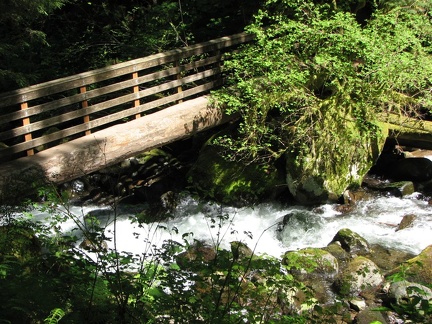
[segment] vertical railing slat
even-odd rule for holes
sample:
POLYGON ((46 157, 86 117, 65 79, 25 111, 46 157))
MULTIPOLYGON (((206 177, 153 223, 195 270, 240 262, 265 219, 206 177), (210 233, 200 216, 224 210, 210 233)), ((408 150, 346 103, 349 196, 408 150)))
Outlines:
MULTIPOLYGON (((82 109, 86 109, 88 106, 88 102, 87 100, 83 100, 81 103, 81 107, 82 109)), ((87 87, 85 86, 81 86, 79 90, 81 94, 83 94, 87 92, 87 87)), ((89 115, 85 115, 83 118, 83 122, 85 123, 89 123, 90 121, 90 117, 89 115)), ((90 129, 85 131, 85 135, 89 135, 91 134, 91 130, 90 129)))
MULTIPOLYGON (((24 136, 25 143, 32 140, 32 134, 30 133, 26 134, 24 136)), ((31 125, 30 124, 30 119, 31 118, 27 117, 22 120, 23 126, 31 125)), ((23 102, 22 104, 21 102, 21 110, 24 110, 28 108, 28 104, 27 102, 23 102)), ((27 156, 34 155, 34 149, 30 149, 26 151, 27 155, 27 156)))
MULTIPOLYGON (((139 106, 140 104, 140 99, 135 99, 134 102, 133 106, 134 108, 139 106)), ((138 93, 139 91, 139 86, 137 85, 133 87, 133 91, 134 93, 138 93)), ((138 72, 134 72, 132 75, 132 79, 137 79, 138 77, 138 72)), ((142 114, 138 113, 136 114, 135 115, 135 119, 137 119, 141 117, 141 115, 142 114)))
MULTIPOLYGON (((178 60, 176 60, 175 65, 177 68, 177 72, 176 76, 177 80, 181 80, 182 78, 180 65, 180 61, 178 60)), ((177 87, 177 93, 179 93, 179 94, 183 92, 183 88, 181 84, 177 87)), ((176 102, 178 103, 182 103, 183 101, 184 100, 180 99, 176 102)))

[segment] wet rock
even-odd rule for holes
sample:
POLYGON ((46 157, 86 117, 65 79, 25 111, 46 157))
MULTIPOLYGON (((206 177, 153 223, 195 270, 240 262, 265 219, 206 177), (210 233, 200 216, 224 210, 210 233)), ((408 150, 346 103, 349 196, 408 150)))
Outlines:
POLYGON ((370 253, 370 248, 368 243, 363 237, 347 228, 339 230, 330 243, 338 242, 344 250, 352 254, 358 254, 362 255, 370 253))
POLYGON ((249 258, 253 255, 253 251, 244 243, 239 241, 232 241, 234 242, 230 242, 231 250, 234 259, 244 259, 249 258))
POLYGON ((427 158, 420 157, 418 158, 407 158, 399 160, 392 164, 389 168, 387 175, 389 178, 395 181, 409 181, 420 182, 427 181, 432 179, 432 161, 427 158))
POLYGON ((79 247, 82 249, 94 252, 100 252, 107 251, 108 249, 108 245, 106 241, 96 241, 86 238, 80 243, 79 247))
POLYGON ((313 291, 315 300, 321 304, 326 304, 334 302, 334 294, 331 289, 331 287, 339 271, 339 267, 337 259, 330 253, 322 249, 316 248, 307 248, 297 251, 288 251, 283 257, 282 262, 293 276, 298 280, 302 282, 305 286, 313 291))
POLYGON ((335 242, 331 243, 326 247, 323 249, 331 253, 338 261, 340 268, 345 268, 351 258, 351 257, 350 253, 343 249, 341 246, 340 242, 335 242))
POLYGON ((405 229, 413 226, 413 224, 417 217, 415 216, 417 215, 410 214, 403 216, 403 217, 396 230, 397 231, 405 229))
POLYGON ((371 192, 369 192, 363 188, 359 188, 355 190, 347 190, 343 193, 344 203, 347 205, 354 205, 361 201, 369 199, 372 197, 370 193, 371 192))
POLYGON ((282 264, 286 265, 290 272, 295 275, 298 279, 302 280, 308 278, 319 278, 322 280, 328 280, 333 281, 338 272, 339 268, 337 259, 330 253, 322 249, 316 248, 307 248, 296 251, 290 251, 285 253, 282 259, 282 264))
POLYGON ((340 274, 335 283, 335 287, 338 293, 343 296, 355 296, 361 293, 371 291, 375 291, 379 286, 383 282, 384 278, 380 270, 376 264, 367 258, 359 256, 351 260, 345 269, 340 274))
POLYGON ((211 246, 204 242, 199 241, 195 241, 195 243, 188 247, 187 251, 179 254, 176 258, 177 263, 180 267, 184 269, 188 269, 193 268, 195 264, 201 265, 203 263, 208 263, 212 261, 216 258, 217 254, 215 249, 211 246))

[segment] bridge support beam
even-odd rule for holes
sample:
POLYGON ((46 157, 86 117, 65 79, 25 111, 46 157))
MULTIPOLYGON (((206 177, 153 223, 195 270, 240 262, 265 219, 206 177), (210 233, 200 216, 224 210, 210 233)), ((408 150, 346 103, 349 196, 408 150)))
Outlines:
POLYGON ((93 172, 116 163, 145 151, 168 144, 175 141, 192 136, 198 132, 221 124, 234 118, 223 115, 220 109, 211 106, 208 97, 204 96, 181 103, 164 109, 160 111, 126 123, 115 126, 43 151, 33 156, 25 157, 9 162, 0 165, 0 197, 6 197, 19 192, 30 192, 32 180, 44 180, 56 184, 68 181, 93 172))

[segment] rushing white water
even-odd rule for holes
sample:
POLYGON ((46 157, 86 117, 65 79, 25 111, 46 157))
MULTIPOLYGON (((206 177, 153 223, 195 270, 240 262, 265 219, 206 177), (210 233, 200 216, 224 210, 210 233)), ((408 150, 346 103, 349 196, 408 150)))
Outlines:
MULTIPOLYGON (((314 209, 297 206, 283 206, 276 204, 261 204, 254 207, 241 208, 223 207, 207 203, 203 204, 187 196, 181 200, 171 219, 163 223, 154 223, 139 225, 130 220, 139 210, 139 206, 118 209, 115 213, 111 208, 89 207, 72 207, 69 211, 82 221, 83 216, 89 213, 98 218, 102 227, 106 227, 106 235, 111 238, 115 232, 115 242, 118 250, 138 254, 147 253, 151 250, 160 247, 165 240, 172 240, 182 243, 186 240, 191 243, 193 239, 206 241, 213 244, 220 242, 221 248, 229 248, 230 241, 241 241, 245 243, 257 253, 280 257, 286 250, 294 250, 306 247, 324 247, 330 242, 339 229, 348 228, 361 235, 371 243, 378 243, 384 246, 399 249, 416 254, 432 243, 432 207, 425 201, 418 199, 416 195, 402 198, 382 197, 360 202, 352 212, 344 214, 335 211, 332 205, 324 205, 314 209), (406 214, 415 214, 416 218, 412 227, 396 231, 396 227, 406 214), (282 229, 277 225, 286 214, 286 226, 282 229)), ((64 232, 73 231, 77 224, 70 219, 61 226, 64 232)), ((44 213, 34 213, 35 219, 44 220, 48 215, 44 213)), ((108 242, 109 247, 114 248, 114 239, 108 242)))

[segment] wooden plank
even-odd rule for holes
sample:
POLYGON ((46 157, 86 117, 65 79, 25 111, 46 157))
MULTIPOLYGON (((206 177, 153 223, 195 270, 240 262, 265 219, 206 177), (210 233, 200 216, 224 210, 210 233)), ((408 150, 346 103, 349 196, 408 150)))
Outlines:
POLYGON ((172 62, 195 55, 199 55, 211 51, 215 51, 250 41, 254 38, 252 34, 240 33, 235 35, 224 37, 198 44, 153 55, 143 58, 137 59, 96 70, 82 73, 75 75, 12 91, 0 95, 0 108, 10 106, 15 104, 33 100, 38 98, 73 89, 99 82, 156 66, 172 62))
POLYGON ((221 72, 218 67, 188 76, 179 80, 170 81, 154 87, 139 91, 138 93, 132 93, 99 103, 88 107, 85 111, 81 110, 77 110, 66 113, 59 116, 55 116, 41 121, 35 122, 29 125, 18 127, 8 131, 0 132, 0 140, 4 140, 36 131, 42 129, 49 128, 68 121, 82 117, 88 114, 92 114, 98 112, 117 106, 131 102, 134 100, 142 98, 175 88, 181 84, 185 84, 213 76, 221 72))
POLYGON ((27 191, 34 179, 45 179, 54 183, 61 183, 90 173, 107 166, 120 162, 141 152, 165 145, 184 138, 192 136, 198 132, 218 125, 233 118, 223 115, 220 109, 209 106, 209 99, 205 97, 199 97, 160 111, 156 114, 152 114, 132 121, 130 123, 114 126, 107 129, 46 150, 32 157, 25 157, 0 165, 0 197, 11 190, 27 191))
POLYGON ((56 140, 60 140, 65 138, 85 131, 89 128, 96 128, 130 116, 163 106, 164 105, 172 103, 182 99, 197 95, 202 93, 206 93, 217 85, 220 85, 220 81, 216 80, 184 91, 180 94, 177 93, 148 103, 142 104, 138 107, 136 107, 97 119, 91 121, 87 124, 83 124, 72 127, 47 135, 34 139, 29 142, 25 142, 0 150, 0 163, 6 160, 13 155, 31 148, 50 143, 56 140))
MULTIPOLYGON (((61 107, 80 103, 85 100, 93 99, 114 92, 123 90, 135 86, 136 84, 140 85, 149 82, 174 75, 178 72, 176 67, 172 67, 164 70, 155 72, 139 77, 136 81, 132 80, 128 80, 105 86, 91 90, 87 90, 85 94, 81 93, 67 97, 30 107, 26 110, 13 112, 2 116, 1 115, 0 124, 3 124, 15 120, 21 119, 45 112, 47 112, 61 107)), ((222 58, 219 56, 213 56, 208 58, 192 62, 181 66, 182 71, 187 71, 215 63, 222 58)))

